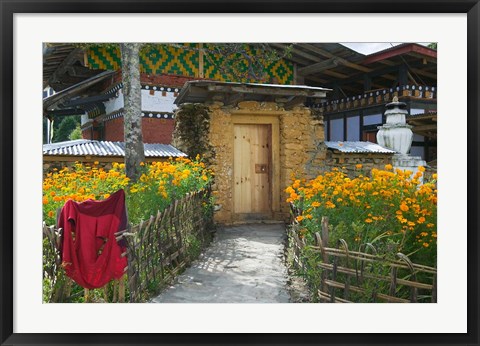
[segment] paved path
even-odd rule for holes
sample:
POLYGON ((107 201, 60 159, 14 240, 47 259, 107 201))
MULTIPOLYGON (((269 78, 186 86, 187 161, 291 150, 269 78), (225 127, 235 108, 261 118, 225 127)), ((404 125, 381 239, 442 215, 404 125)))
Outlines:
POLYGON ((200 257, 181 275, 177 279, 175 284, 151 301, 157 303, 288 303, 290 298, 286 288, 287 278, 283 257, 286 236, 284 224, 248 224, 221 228, 217 230, 213 241, 200 257))

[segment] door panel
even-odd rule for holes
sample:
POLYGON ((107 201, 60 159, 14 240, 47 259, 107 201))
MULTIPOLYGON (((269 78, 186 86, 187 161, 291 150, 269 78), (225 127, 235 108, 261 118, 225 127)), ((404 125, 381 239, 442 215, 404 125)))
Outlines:
POLYGON ((271 125, 263 125, 235 124, 234 130, 234 213, 248 213, 250 214, 261 213, 271 212, 271 125))

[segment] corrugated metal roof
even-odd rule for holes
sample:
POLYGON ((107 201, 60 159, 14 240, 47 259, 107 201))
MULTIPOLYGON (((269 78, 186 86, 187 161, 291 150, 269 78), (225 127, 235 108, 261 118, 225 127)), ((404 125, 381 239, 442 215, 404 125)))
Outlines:
MULTIPOLYGON (((43 145, 43 155, 76 156, 84 156, 88 155, 93 156, 124 156, 125 152, 125 144, 122 142, 87 140, 83 139, 79 140, 69 141, 43 145)), ((145 157, 185 157, 187 155, 171 145, 163 144, 158 144, 144 143, 145 157)))
POLYGON ((374 153, 391 154, 395 154, 396 152, 392 150, 383 147, 377 144, 371 142, 353 141, 325 141, 326 146, 330 149, 337 150, 344 153, 374 153))

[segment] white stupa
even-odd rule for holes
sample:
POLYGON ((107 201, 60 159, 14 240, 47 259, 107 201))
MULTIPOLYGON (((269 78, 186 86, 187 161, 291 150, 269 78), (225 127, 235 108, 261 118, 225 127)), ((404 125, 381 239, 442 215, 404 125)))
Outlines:
POLYGON ((413 136, 412 127, 406 123, 406 116, 408 113, 406 104, 398 101, 398 97, 395 96, 392 102, 386 105, 387 110, 385 111, 386 121, 384 125, 378 127, 377 140, 378 144, 386 148, 393 150, 397 152, 392 159, 392 164, 395 169, 408 170, 415 174, 418 170, 418 166, 426 166, 426 162, 421 157, 409 155, 412 143, 413 136))

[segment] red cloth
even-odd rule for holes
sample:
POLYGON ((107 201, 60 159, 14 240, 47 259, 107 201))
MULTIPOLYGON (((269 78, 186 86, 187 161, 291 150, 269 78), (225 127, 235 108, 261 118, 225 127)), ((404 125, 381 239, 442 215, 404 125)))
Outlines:
POLYGON ((124 273, 124 269, 127 265, 127 258, 120 255, 125 251, 125 247, 117 243, 114 233, 125 229, 127 225, 125 202, 125 195, 123 190, 119 190, 107 199, 100 201, 87 200, 81 203, 77 203, 71 200, 67 201, 61 211, 58 227, 63 229, 63 237, 61 253, 63 265, 67 275, 81 286, 90 289, 102 287, 114 278, 119 279, 124 273))

